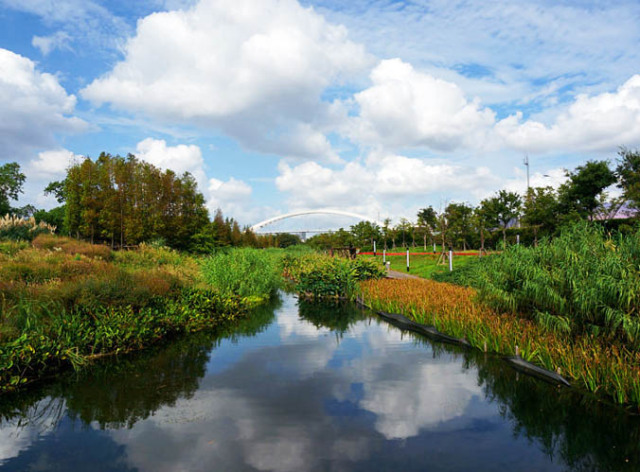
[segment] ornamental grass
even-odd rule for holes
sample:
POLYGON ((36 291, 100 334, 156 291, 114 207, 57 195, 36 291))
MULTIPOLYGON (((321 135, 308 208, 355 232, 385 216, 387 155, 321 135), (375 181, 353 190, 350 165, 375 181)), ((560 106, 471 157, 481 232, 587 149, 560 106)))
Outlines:
POLYGON ((590 334, 572 334, 553 331, 536 322, 516 314, 499 312, 478 301, 475 289, 427 280, 393 280, 386 279, 365 281, 360 284, 361 293, 365 303, 374 309, 402 314, 422 324, 435 326, 438 330, 449 335, 464 338, 475 348, 506 355, 515 355, 517 346, 520 354, 524 359, 546 369, 560 373, 574 384, 594 393, 611 398, 616 402, 640 411, 640 353, 615 340, 608 341, 590 334))

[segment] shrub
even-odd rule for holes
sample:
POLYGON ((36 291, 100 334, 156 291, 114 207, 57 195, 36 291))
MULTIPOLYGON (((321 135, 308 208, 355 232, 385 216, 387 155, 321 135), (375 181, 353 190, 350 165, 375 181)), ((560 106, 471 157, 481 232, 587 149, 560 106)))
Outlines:
POLYGON ((297 255, 286 254, 283 259, 284 275, 294 283, 295 290, 305 295, 322 298, 327 297, 353 297, 357 289, 357 282, 363 280, 382 278, 386 272, 374 261, 361 259, 353 260, 317 254, 297 255))
POLYGON ((58 251, 66 254, 86 256, 86 257, 108 261, 113 260, 113 252, 108 246, 102 245, 92 244, 72 238, 56 236, 51 234, 42 234, 33 239, 32 246, 39 249, 45 249, 53 251, 58 251))
POLYGON ((40 234, 53 234, 56 228, 44 222, 36 223, 35 218, 22 218, 10 215, 6 215, 0 219, 0 239, 6 239, 14 241, 30 241, 40 234))

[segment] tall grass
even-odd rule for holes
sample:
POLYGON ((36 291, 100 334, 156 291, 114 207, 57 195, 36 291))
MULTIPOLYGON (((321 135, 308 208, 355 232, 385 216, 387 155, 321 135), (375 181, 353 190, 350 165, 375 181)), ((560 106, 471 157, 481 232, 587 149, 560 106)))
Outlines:
POLYGON ((251 248, 235 248, 228 251, 215 254, 203 260, 201 265, 204 278, 214 289, 224 296, 236 295, 242 297, 263 299, 269 297, 279 287, 281 279, 281 272, 278 255, 251 248))
POLYGON ((566 229, 558 238, 543 242, 536 247, 511 247, 499 255, 484 259, 484 264, 475 271, 475 283, 479 290, 480 299, 497 310, 527 315, 548 329, 556 332, 579 334, 585 333, 612 339, 620 339, 633 348, 640 348, 640 232, 636 231, 631 234, 610 236, 599 226, 580 224, 566 229))
POLYGON ((477 301, 475 289, 427 280, 380 280, 361 283, 362 295, 366 303, 376 309, 403 314, 422 324, 432 325, 442 332, 460 338, 465 338, 473 347, 502 354, 514 355, 516 346, 523 358, 549 370, 558 372, 585 389, 611 397, 620 404, 632 404, 637 410, 640 406, 640 352, 629 348, 618 342, 607 342, 601 338, 586 334, 572 335, 550 331, 540 324, 517 315, 497 311, 477 301))

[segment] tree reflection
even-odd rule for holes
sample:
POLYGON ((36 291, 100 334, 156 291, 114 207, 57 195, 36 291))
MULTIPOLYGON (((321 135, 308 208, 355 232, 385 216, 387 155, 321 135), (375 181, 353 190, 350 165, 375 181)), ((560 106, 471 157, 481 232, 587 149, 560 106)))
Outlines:
POLYGON ((198 388, 200 379, 204 377, 211 353, 224 339, 235 343, 243 337, 254 336, 264 330, 274 319, 274 312, 282 303, 279 298, 274 298, 267 304, 256 309, 236 324, 228 326, 214 334, 205 332, 195 333, 164 345, 131 355, 104 360, 83 371, 65 374, 56 382, 23 392, 4 396, 0 406, 0 417, 5 422, 19 417, 18 427, 31 426, 46 420, 47 424, 57 424, 65 415, 74 420, 79 420, 86 424, 97 422, 101 428, 111 428, 132 427, 137 421, 147 418, 164 405, 171 406, 180 398, 190 398, 198 388))

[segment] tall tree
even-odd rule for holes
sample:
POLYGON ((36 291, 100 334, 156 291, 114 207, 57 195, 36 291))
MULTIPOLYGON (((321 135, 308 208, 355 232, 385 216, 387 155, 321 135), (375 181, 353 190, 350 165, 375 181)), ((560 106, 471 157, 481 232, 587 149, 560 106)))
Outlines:
POLYGON ((20 172, 20 166, 16 162, 0 165, 0 216, 6 215, 12 211, 10 200, 17 200, 20 193, 22 193, 22 187, 26 178, 24 174, 20 172))
POLYGON ((592 220, 600 203, 599 196, 605 189, 617 181, 616 176, 609 166, 607 161, 588 161, 583 166, 579 166, 572 172, 567 172, 568 181, 563 184, 559 190, 559 200, 562 213, 567 214, 574 212, 584 218, 588 218, 592 220))
POLYGON ((519 218, 522 202, 520 197, 517 193, 500 190, 495 196, 482 201, 480 206, 485 217, 488 225, 501 228, 503 238, 503 243, 506 247, 506 230, 509 224, 519 218))

